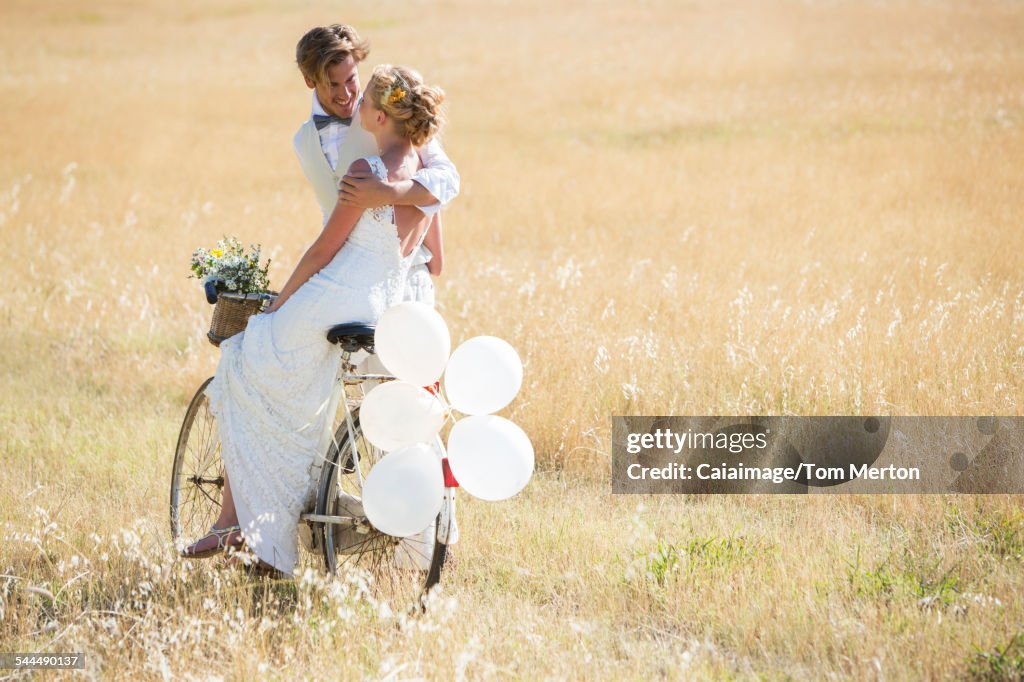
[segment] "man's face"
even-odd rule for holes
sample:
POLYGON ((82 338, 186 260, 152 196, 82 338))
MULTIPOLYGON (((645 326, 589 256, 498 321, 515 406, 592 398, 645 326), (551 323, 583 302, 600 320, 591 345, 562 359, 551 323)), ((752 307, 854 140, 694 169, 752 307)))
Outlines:
POLYGON ((331 65, 327 70, 327 83, 315 83, 307 78, 306 82, 309 87, 315 88, 319 102, 327 114, 345 118, 351 117, 354 113, 360 90, 360 85, 357 65, 350 54, 345 60, 331 65))

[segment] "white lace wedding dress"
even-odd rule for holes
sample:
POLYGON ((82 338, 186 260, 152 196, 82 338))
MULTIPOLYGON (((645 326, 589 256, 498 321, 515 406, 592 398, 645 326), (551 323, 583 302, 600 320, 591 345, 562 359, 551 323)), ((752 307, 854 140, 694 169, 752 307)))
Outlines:
MULTIPOLYGON (((250 316, 245 331, 222 342, 220 360, 215 377, 207 389, 210 406, 219 426, 224 460, 239 521, 248 545, 262 560, 291 575, 297 561, 297 522, 315 482, 312 473, 318 444, 328 416, 327 408, 340 357, 340 349, 326 340, 327 329, 341 323, 375 323, 386 309, 402 300, 408 273, 416 247, 408 257, 402 257, 392 206, 365 211, 332 261, 304 284, 275 313, 250 316)), ((380 157, 366 158, 376 176, 387 180, 387 171, 380 157)))

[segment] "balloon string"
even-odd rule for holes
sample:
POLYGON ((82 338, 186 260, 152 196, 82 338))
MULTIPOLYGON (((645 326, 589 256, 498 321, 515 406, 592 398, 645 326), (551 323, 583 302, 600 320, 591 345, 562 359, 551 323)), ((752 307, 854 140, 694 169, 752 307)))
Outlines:
POLYGON ((454 424, 457 420, 454 409, 448 401, 442 387, 438 385, 434 394, 435 396, 440 402, 445 411, 445 417, 446 421, 450 421, 454 424))

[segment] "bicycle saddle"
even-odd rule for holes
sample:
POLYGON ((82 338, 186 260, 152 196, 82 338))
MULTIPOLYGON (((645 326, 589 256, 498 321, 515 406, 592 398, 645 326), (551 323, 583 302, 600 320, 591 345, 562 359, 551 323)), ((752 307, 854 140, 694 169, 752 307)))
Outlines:
POLYGON ((330 343, 339 344, 346 351, 351 353, 363 349, 370 353, 374 353, 374 340, 375 326, 357 323, 347 323, 333 326, 327 331, 327 339, 330 343))

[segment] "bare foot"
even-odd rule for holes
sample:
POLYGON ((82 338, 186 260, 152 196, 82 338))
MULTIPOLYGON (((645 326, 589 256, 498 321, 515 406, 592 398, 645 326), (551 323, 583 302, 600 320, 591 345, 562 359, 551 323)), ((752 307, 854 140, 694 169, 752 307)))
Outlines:
POLYGON ((216 555, 229 549, 240 549, 244 544, 244 539, 238 525, 221 528, 214 527, 205 535, 184 549, 179 556, 183 558, 204 558, 216 555))

